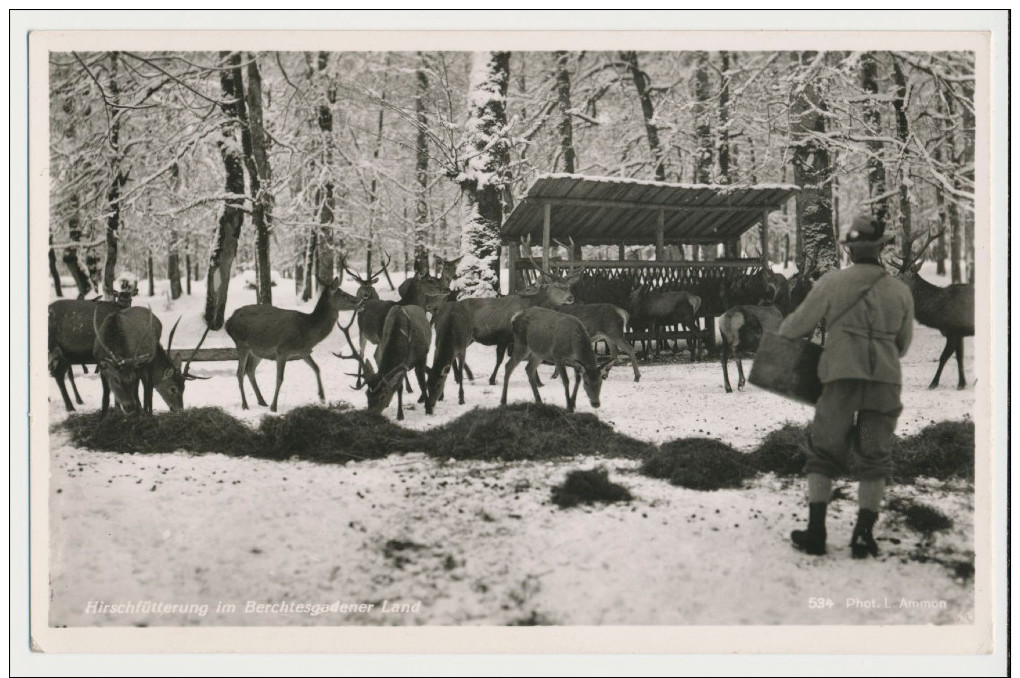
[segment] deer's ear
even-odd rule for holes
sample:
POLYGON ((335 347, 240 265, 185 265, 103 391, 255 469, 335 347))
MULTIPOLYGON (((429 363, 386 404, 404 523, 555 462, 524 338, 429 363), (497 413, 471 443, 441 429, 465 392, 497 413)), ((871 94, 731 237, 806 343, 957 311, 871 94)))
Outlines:
POLYGON ((377 277, 373 277, 369 282, 369 284, 374 285, 378 283, 379 279, 378 275, 377 277))

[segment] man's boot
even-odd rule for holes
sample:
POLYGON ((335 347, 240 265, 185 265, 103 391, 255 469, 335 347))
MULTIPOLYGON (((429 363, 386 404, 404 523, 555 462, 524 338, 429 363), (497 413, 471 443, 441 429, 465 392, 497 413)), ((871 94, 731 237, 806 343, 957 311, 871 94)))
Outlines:
POLYGON ((794 530, 791 534, 791 539, 795 547, 811 555, 826 555, 826 530, 825 525, 827 506, 827 502, 814 502, 809 505, 809 523, 806 530, 794 530))
POLYGON ((866 509, 859 509, 858 518, 852 536, 851 545, 852 557, 856 559, 863 559, 870 555, 874 557, 878 555, 878 547, 873 537, 872 530, 878 516, 877 512, 866 509))

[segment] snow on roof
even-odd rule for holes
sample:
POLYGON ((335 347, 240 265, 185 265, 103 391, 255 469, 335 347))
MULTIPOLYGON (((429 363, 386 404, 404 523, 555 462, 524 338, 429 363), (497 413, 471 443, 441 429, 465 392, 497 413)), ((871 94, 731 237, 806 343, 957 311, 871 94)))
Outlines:
POLYGON ((538 183, 543 180, 554 179, 569 179, 582 180, 586 182, 663 187, 695 190, 702 189, 708 189, 722 193, 748 189, 799 191, 799 187, 795 184, 769 183, 702 184, 669 182, 614 176, 603 176, 561 173, 547 173, 538 175, 529 187, 528 192, 538 183))

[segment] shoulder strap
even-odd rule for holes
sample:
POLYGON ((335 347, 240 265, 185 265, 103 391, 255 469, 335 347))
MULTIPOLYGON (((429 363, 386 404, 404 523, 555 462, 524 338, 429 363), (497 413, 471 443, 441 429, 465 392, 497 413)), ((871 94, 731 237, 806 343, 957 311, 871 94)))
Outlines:
POLYGON ((873 288, 880 280, 886 276, 886 272, 883 270, 881 274, 850 304, 846 307, 837 315, 830 319, 826 319, 826 324, 830 325, 834 323, 859 303, 873 288))

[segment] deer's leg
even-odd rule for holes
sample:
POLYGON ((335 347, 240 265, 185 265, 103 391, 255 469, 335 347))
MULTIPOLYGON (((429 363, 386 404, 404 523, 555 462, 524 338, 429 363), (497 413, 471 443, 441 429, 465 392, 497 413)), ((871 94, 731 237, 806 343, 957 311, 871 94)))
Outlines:
POLYGON ((466 359, 462 358, 461 361, 461 368, 463 373, 465 373, 470 381, 474 381, 474 377, 472 372, 467 363, 466 364, 466 359))
POLYGON ((507 395, 509 378, 514 369, 523 358, 526 351, 526 347, 515 347, 514 351, 506 365, 504 375, 504 381, 500 405, 507 405, 507 395))
POLYGON ((81 398, 76 385, 73 374, 73 366, 68 363, 66 371, 71 385, 71 387, 75 397, 75 402, 80 405, 83 404, 83 400, 81 398))
POLYGON ((962 336, 958 338, 957 343, 956 355, 958 366, 958 373, 959 377, 957 389, 962 389, 966 387, 966 383, 963 364, 964 360, 964 339, 962 336))
MULTIPOLYGON (((615 340, 615 347, 627 354, 631 363, 634 373, 634 382, 640 382, 640 374, 637 357, 634 348, 621 336, 615 340)), ((614 364, 618 362, 618 350, 614 359, 614 364)))
POLYGON ((110 398, 110 387, 106 377, 101 371, 100 373, 102 390, 101 413, 105 416, 109 408, 110 398))
POLYGON ((261 360, 261 359, 253 354, 249 354, 247 366, 247 375, 255 393, 258 404, 264 407, 268 405, 262 394, 258 386, 255 375, 256 369, 261 360))
POLYGON ((143 408, 146 413, 152 413, 153 409, 152 398, 153 400, 153 383, 150 375, 147 369, 141 378, 141 384, 143 392, 143 408))
POLYGON ((565 365, 562 361, 558 361, 555 363, 556 369, 556 373, 560 378, 564 386, 565 396, 568 411, 572 412, 574 407, 574 402, 570 390, 570 380, 565 365))
POLYGON ((239 346, 238 349, 238 356, 237 377, 242 403, 242 409, 245 410, 249 409, 244 390, 243 380, 247 370, 247 363, 249 355, 247 351, 239 346))
MULTIPOLYGON (((404 417, 402 405, 402 398, 404 387, 403 380, 398 381, 397 389, 398 409, 397 420, 400 421, 404 420, 404 417)), ((406 372, 405 374, 405 380, 406 378, 406 372)))
POLYGON ((735 356, 735 360, 739 377, 738 382, 738 390, 742 391, 746 383, 744 373, 742 367, 742 362, 740 356, 735 356))
MULTIPOLYGON (((425 369, 423 364, 422 364, 415 367, 416 379, 419 385, 421 395, 417 401, 419 403, 425 402, 426 398, 427 386, 425 378, 425 369)), ((413 392, 408 389, 409 393, 413 392)), ((406 373, 405 378, 406 380, 406 373)))
POLYGON ((495 385, 496 381, 496 375, 507 351, 507 345, 503 343, 496 343, 496 363, 493 371, 489 379, 490 385, 495 385))
POLYGON ((463 358, 453 360, 453 365, 455 377, 458 384, 458 401, 460 405, 466 404, 465 403, 463 383, 464 373, 466 371, 467 367, 466 363, 463 358))
POLYGON ((272 412, 277 412, 278 397, 283 381, 286 363, 286 359, 282 358, 277 358, 276 362, 277 366, 276 386, 273 401, 270 408, 272 412))
MULTIPOLYGON (((410 379, 409 381, 409 376, 405 372, 404 378, 404 382, 406 389, 408 393, 413 393, 413 388, 412 390, 410 379)), ((424 398, 424 393, 419 401, 422 402, 424 398)))
POLYGON ((531 358, 526 365, 526 371, 537 404, 541 404, 542 402, 538 388, 539 387, 537 370, 539 365, 541 364, 541 360, 536 357, 531 358))
POLYGON ((304 358, 304 360, 312 369, 316 376, 318 391, 318 396, 321 402, 325 402, 323 385, 321 381, 320 370, 318 366, 314 361, 310 355, 304 358))
POLYGON ((724 375, 725 390, 727 393, 731 393, 732 389, 728 375, 728 361, 730 349, 730 344, 728 338, 724 336, 722 340, 721 362, 724 375))
POLYGON ((571 397, 571 401, 576 408, 576 403, 577 395, 582 377, 582 371, 580 367, 575 367, 575 381, 574 386, 571 397))
MULTIPOLYGON (((941 374, 945 365, 949 359, 957 349, 957 345, 951 337, 947 337, 946 343, 939 360, 939 364, 937 370, 933 379, 929 386, 929 389, 933 389, 938 387, 941 374)), ((960 368, 962 371, 962 362, 960 368)))
MULTIPOLYGON (((64 402, 66 411, 71 412, 75 411, 68 394, 64 380, 64 372, 70 372, 63 363, 60 363, 54 371, 53 375, 57 383, 64 402)), ((81 404, 80 398, 78 398, 78 403, 81 404)), ((77 392, 75 389, 75 394, 77 398, 77 392)))

